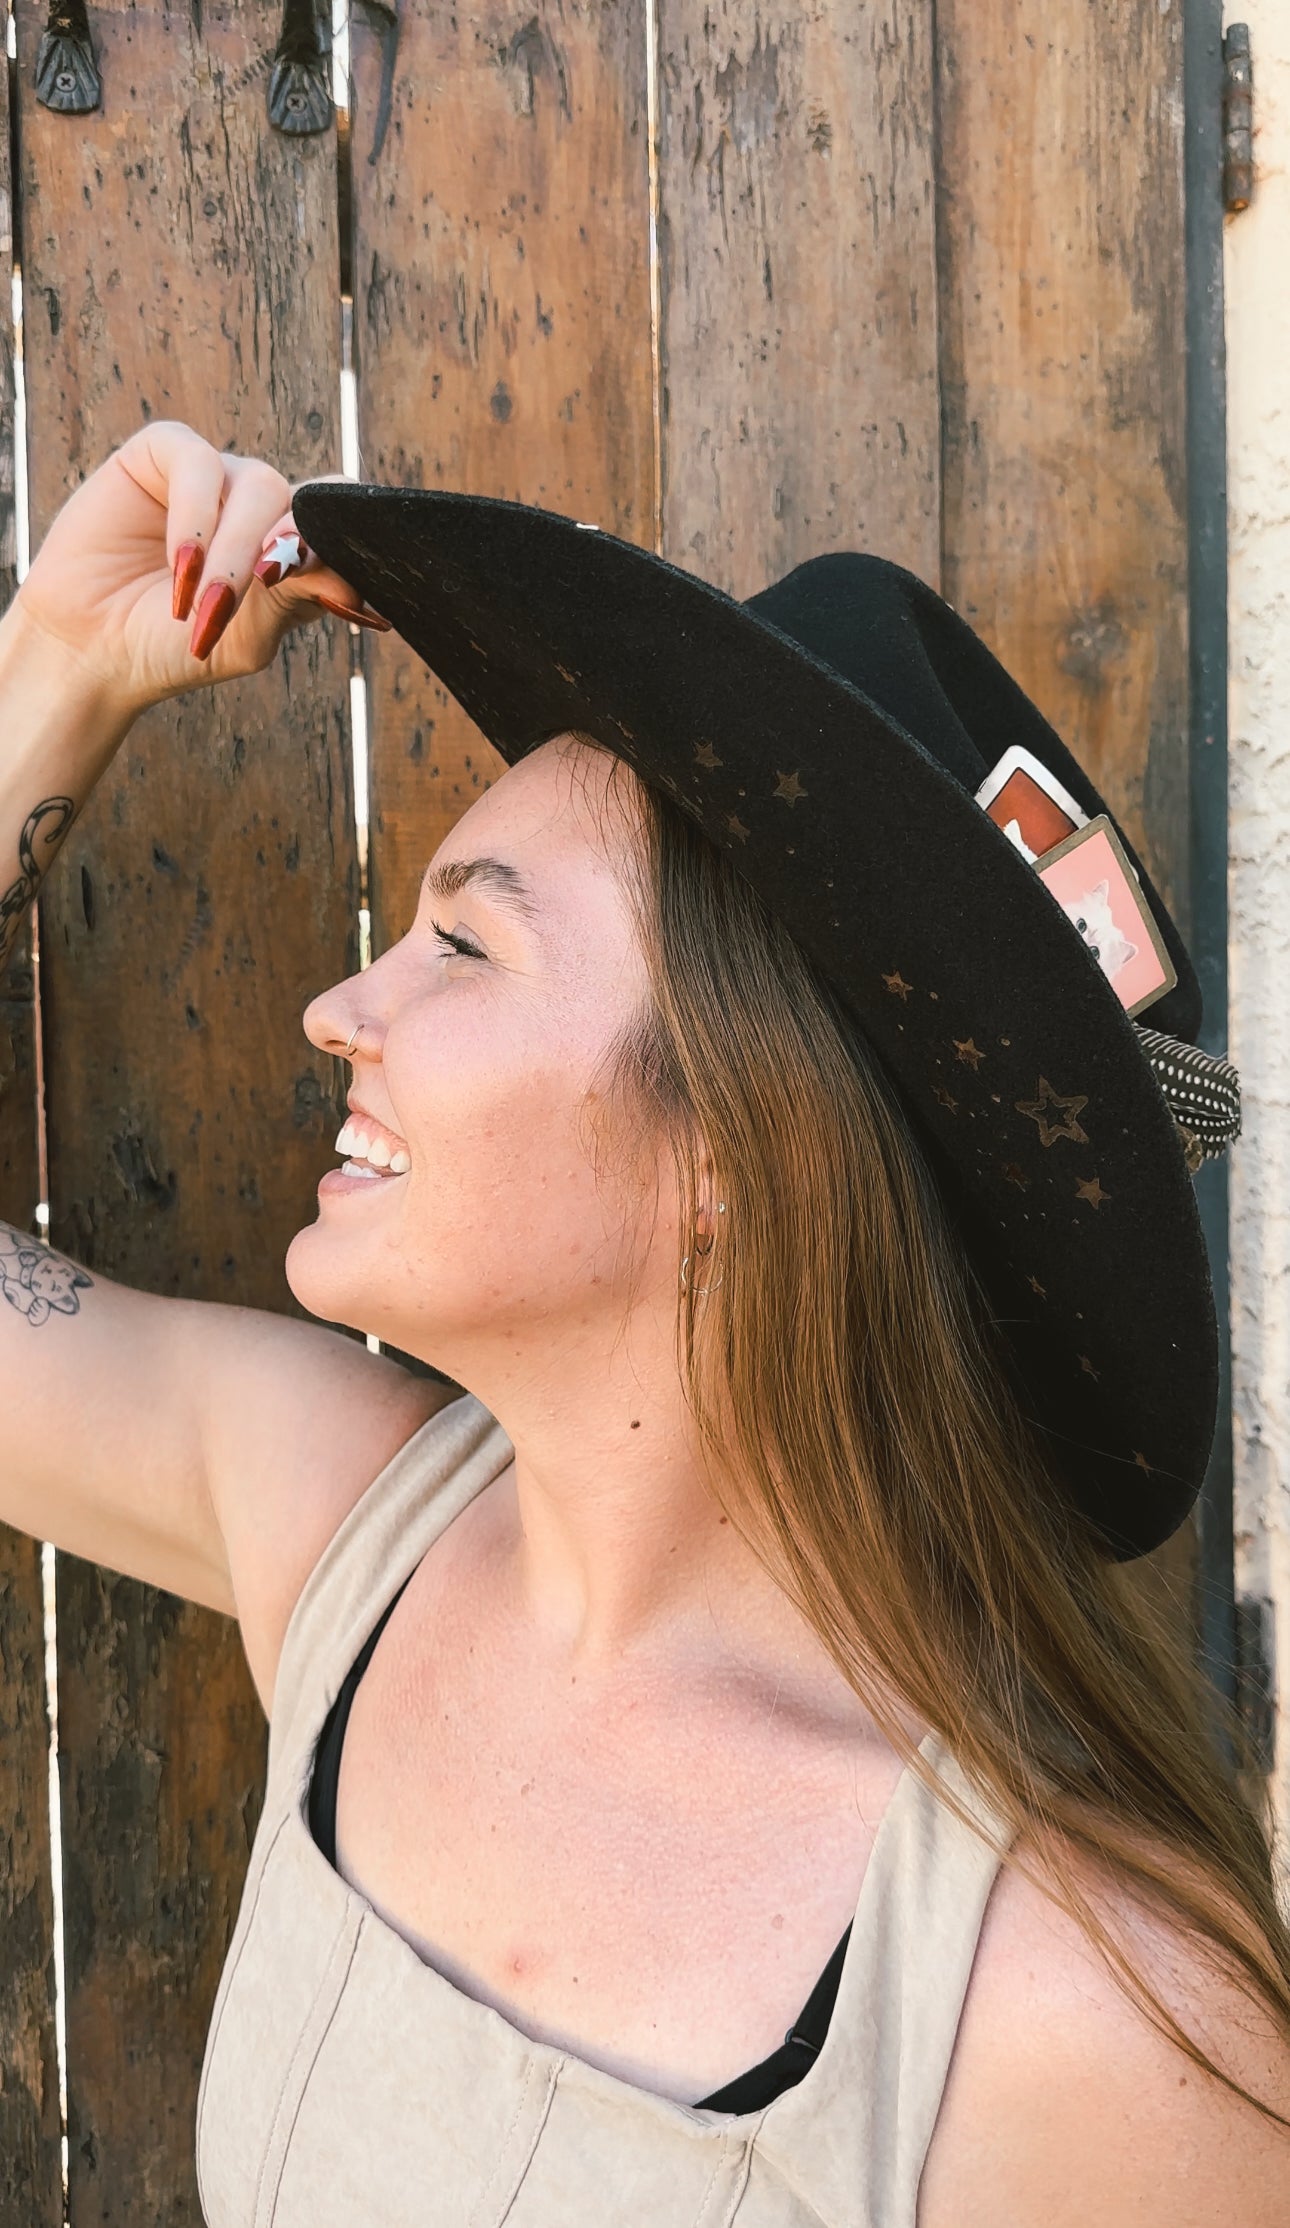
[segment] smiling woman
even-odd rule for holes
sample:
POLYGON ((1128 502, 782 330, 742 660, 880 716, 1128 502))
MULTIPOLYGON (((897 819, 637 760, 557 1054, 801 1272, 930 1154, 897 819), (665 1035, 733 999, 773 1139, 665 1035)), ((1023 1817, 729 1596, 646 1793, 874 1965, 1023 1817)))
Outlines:
MULTIPOLYGON (((420 1353, 506 1422, 514 1457, 440 1542, 456 1541, 432 1582, 430 1551, 364 1652, 326 1746, 342 1872, 391 1923, 521 2028, 674 2097, 739 2112, 803 2080, 845 1975, 856 1880, 846 1848, 817 1865, 790 1978, 760 2032, 768 2046, 797 2000, 803 2045, 756 2056, 758 1973, 720 1981, 691 1943, 709 2012, 660 2025, 672 1986, 658 1979, 639 2030, 608 1967, 651 1965, 637 1926, 582 1941, 577 1978, 538 1975, 573 1919, 555 1882, 576 1845, 593 1877, 624 1861, 585 1807, 606 1808, 606 1786, 539 1759, 574 1736, 566 1705, 520 1706, 561 1660, 597 1688, 609 1724, 621 1666, 707 1588, 748 1664, 796 1661, 791 1710, 832 1733, 866 1787, 884 1755, 931 1767, 930 1736, 955 1695, 955 1749, 1004 1859, 963 2004, 953 2102, 927 2152, 928 2224, 972 2219, 971 2175, 998 2201, 997 2156, 968 2167, 982 2098, 1037 2018, 1004 1981, 1021 1945, 1047 1940, 1045 1991, 1067 1985, 1114 2023, 1116 1997, 1255 2112, 1290 2106, 1286 2079, 1214 2027, 1210 1972, 1235 1971, 1285 2046, 1288 1960, 1262 1836, 1209 1748, 1201 1681, 1067 1508, 1063 1484, 1025 1419, 987 1298, 892 1088, 822 976, 687 814, 589 736, 569 732, 524 753, 457 823, 406 939, 308 1010, 310 1037, 328 1049, 363 1022, 354 1072, 376 1135, 409 1137, 410 1181, 371 1222, 317 1223, 294 1240, 287 1271, 304 1303, 420 1353), (465 1720, 442 1765, 443 1724, 413 1741, 419 1796, 394 1798, 389 1764, 428 1619, 489 1659, 488 1685, 429 1684, 465 1720), (534 1817, 461 1797, 467 1750, 490 1752, 497 1713, 520 1724, 501 1772, 568 1785, 579 1825, 553 1792, 534 1896, 534 1817), (498 1613, 531 1630, 542 1655, 516 1661, 498 1613), (503 1816, 514 1862, 476 1854, 503 1816), (682 1232, 697 1232, 703 1272, 686 1279, 682 1232), (1180 1944, 1195 1980, 1171 1991, 1166 1974, 1180 1944), (624 1444, 612 1421, 626 1401, 636 1438, 624 1444)), ((736 1900, 748 1913, 787 1876, 743 1858, 736 1900)), ((1046 2218, 1057 2218, 1040 2151, 1015 2169, 1046 2218)), ((657 1783, 671 1806, 689 1782, 683 1741, 657 1783)), ((630 1807, 637 1831, 654 1798, 638 1781, 630 1807)), ((705 1872, 704 1839, 675 1857, 705 1872)), ((758 1803, 772 1841, 779 1804, 758 1803)))
MULTIPOLYGON (((236 1614, 269 1721, 269 1781, 208 2038, 197 2132, 209 2228, 410 2228, 427 2217, 521 2228, 735 2222, 739 2228, 1193 2228, 1281 2223, 1290 2132, 1290 1949, 1265 1830, 1219 1740, 1241 1741, 1121 1567, 1183 1519, 1213 1424, 1212 1333, 1187 1165, 1170 1101, 1088 946, 975 796, 1000 733, 1019 734, 1091 818, 1103 800, 971 630, 922 583, 875 558, 823 556, 745 608, 643 552, 517 505, 312 484, 309 531, 487 720, 508 762, 440 847, 407 935, 306 1010, 312 1044, 354 1062, 345 1155, 286 1255, 290 1287, 318 1324, 131 1295, 86 1272, 47 1276, 11 1241, 0 1355, 9 1385, 3 1512, 83 1553, 236 1614), (371 1332, 451 1380, 430 1389, 333 1327, 371 1332)), ((236 464, 182 429, 153 428, 140 450, 153 493, 86 482, 25 606, 0 622, 8 729, 91 762, 134 698, 87 688, 80 663, 113 532, 147 667, 166 649, 171 606, 134 581, 139 549, 210 530, 236 464), (70 609, 78 660, 50 661, 70 609)), ((1157 1019, 1194 1030, 1200 998, 1184 945, 1144 870, 1141 883, 1179 978, 1157 1019)), ((262 475, 226 539, 244 582, 283 489, 262 475)), ((237 614, 219 644, 227 673, 265 655, 266 633, 237 614)))

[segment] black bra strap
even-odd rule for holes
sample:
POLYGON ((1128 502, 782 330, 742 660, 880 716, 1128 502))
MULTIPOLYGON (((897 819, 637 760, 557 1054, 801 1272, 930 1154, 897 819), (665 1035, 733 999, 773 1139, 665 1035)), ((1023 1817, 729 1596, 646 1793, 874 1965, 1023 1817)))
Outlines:
POLYGON ((759 2110, 788 2088, 800 2082, 813 2065, 827 2033, 851 1930, 849 1924, 793 2027, 787 2033, 783 2045, 745 2073, 698 2102, 697 2107, 739 2113, 759 2110))
POLYGON ((351 1667, 324 1724, 316 1746, 308 1797, 308 1811, 311 1834, 329 1863, 336 1867, 335 1822, 340 1756, 353 1697, 387 1621, 410 1578, 412 1572, 386 1607, 351 1667))

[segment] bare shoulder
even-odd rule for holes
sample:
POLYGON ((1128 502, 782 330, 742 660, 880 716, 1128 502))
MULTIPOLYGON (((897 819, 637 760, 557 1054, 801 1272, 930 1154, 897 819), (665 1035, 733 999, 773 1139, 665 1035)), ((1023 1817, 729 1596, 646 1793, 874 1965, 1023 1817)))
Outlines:
POLYGON ((412 1434, 459 1395, 458 1388, 414 1373, 391 1357, 369 1351, 365 1343, 319 1324, 251 1310, 220 1308, 219 1362, 211 1366, 203 1433, 211 1498, 224 1544, 232 1597, 252 1678, 267 1715, 271 1709, 278 1660, 290 1617, 306 1579, 344 1518, 412 1434))
MULTIPOLYGON (((1204 2072, 1139 2009, 1081 1927, 1018 1869, 1002 1867, 987 1910, 951 2066, 920 2187, 917 2228, 1145 2228, 1211 2228, 1230 2220, 1248 2228, 1283 2228, 1290 2215, 1290 2135, 1204 2072)), ((1181 2026, 1227 2074, 1286 2118, 1290 2118, 1290 2046, 1267 2012, 1162 1919, 1147 1914, 1131 1895, 1092 1863, 1080 1869, 1083 1889, 1181 2026)), ((1041 1861, 1029 1838, 1017 1846, 1028 1862, 1041 1861)))

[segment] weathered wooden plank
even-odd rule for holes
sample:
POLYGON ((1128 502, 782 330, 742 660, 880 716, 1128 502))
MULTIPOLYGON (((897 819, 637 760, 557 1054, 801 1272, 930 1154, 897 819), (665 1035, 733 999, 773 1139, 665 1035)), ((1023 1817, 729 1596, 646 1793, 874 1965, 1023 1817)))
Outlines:
MULTIPOLYGON (((1185 473, 1182 10, 1151 0, 1056 0, 1039 15, 1014 0, 983 9, 967 0, 938 0, 937 30, 944 487, 943 591, 999 653, 1080 758, 1128 831, 1187 933, 1187 526, 1185 473)), ((1143 1565, 1143 1584, 1162 1583, 1185 1601, 1191 1585, 1192 1527, 1143 1565)))
MULTIPOLYGON (((138 723, 70 834, 41 894, 52 1237, 88 1265, 144 1289, 299 1312, 281 1271, 288 1237, 315 1213, 313 1194, 342 1106, 340 1065, 312 1052, 299 1029, 303 1006, 324 984, 357 967, 357 877, 347 736, 347 639, 330 621, 288 641, 269 673, 157 707, 138 723)), ((340 466, 335 135, 288 140, 268 125, 264 94, 282 11, 269 0, 148 8, 117 0, 91 11, 104 88, 101 111, 57 118, 35 102, 31 84, 45 7, 20 0, 22 207, 35 549, 65 496, 147 417, 181 417, 218 445, 272 457, 292 479, 340 466)), ((238 1902, 262 1787, 265 1730, 233 1623, 73 1559, 59 1556, 60 1726, 66 1881, 71 2220, 151 2228, 200 2221, 192 2154, 196 2087, 210 2004, 238 1902)))
MULTIPOLYGON (((40 2228, 61 2228, 61 2133, 55 2017, 54 1931, 49 1809, 49 1728, 46 1704, 40 1543, 0 1525, 0 2218, 40 2228)), ((34 977, 29 923, 0 974, 0 1220, 35 1234, 39 1186, 34 977)), ((12 184, 10 165, 10 64, 0 52, 0 611, 7 609, 17 586, 15 367, 10 305, 13 273, 12 184)))
POLYGON ((1016 0, 983 11, 966 0, 939 0, 945 592, 990 641, 1086 765, 1186 923, 1187 795, 1186 537, 1181 8, 1130 0, 1090 9, 1082 0, 1055 0, 1039 20, 1016 0))
MULTIPOLYGON (((469 10, 403 10, 388 132, 373 162, 381 58, 376 33, 360 14, 353 24, 354 343, 363 477, 416 486, 454 488, 537 503, 655 546, 645 0, 545 0, 518 15, 499 0, 484 0, 469 10)), ((423 666, 393 637, 362 638, 370 689, 371 899, 374 956, 408 929, 423 868, 445 833, 504 764, 423 666)))
POLYGON ((662 546, 665 554, 739 596, 748 596, 811 555, 836 548, 870 548, 906 564, 936 585, 940 557, 931 0, 825 0, 767 8, 754 0, 659 0, 659 238, 662 392, 662 546))
POLYGON ((0 1527, 0 2219, 36 2228, 60 2228, 63 2217, 60 2108, 55 2019, 55 1955, 49 1809, 49 1728, 46 1701, 40 1544, 6 1527, 0 1527))

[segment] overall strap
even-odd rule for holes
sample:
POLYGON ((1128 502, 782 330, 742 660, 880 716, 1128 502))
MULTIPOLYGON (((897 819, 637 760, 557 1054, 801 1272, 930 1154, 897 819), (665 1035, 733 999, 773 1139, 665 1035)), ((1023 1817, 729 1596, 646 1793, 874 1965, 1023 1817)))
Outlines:
POLYGON ((918 2186, 950 2065, 988 1899, 1014 1831, 964 1773, 939 1734, 931 1732, 919 1746, 940 1784, 961 1800, 972 1823, 965 1822, 907 1766, 883 1813, 866 1868, 831 2020, 815 2064, 803 2084, 769 2106, 758 2142, 825 2218, 847 2228, 915 2228, 918 2186))
POLYGON ((511 1461, 514 1448, 499 1422, 468 1392, 450 1402, 415 1431, 368 1486, 337 1529, 309 1575, 293 1609, 281 1650, 269 1729, 268 1779, 270 1790, 284 1771, 294 1783, 354 1660, 379 1619, 441 1531, 511 1461))

